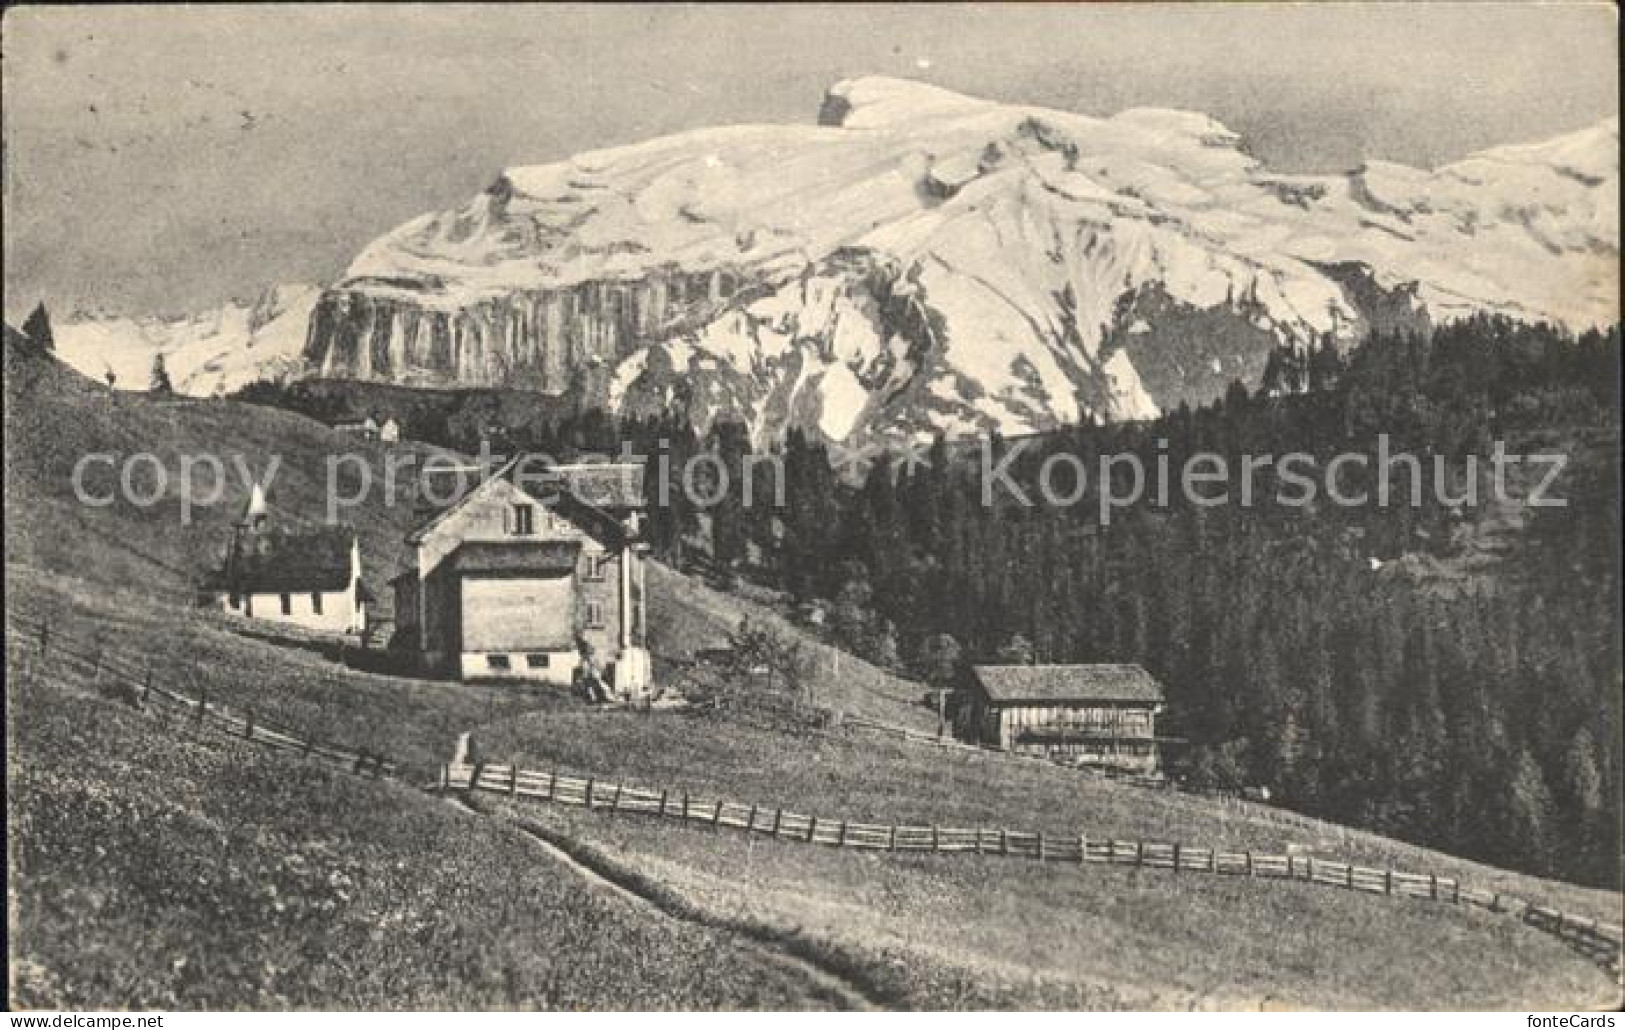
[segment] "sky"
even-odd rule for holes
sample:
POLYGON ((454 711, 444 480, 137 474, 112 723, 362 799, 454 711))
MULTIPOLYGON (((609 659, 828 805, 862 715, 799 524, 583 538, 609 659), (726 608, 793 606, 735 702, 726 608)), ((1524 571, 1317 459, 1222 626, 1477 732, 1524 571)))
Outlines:
POLYGON ((1429 168, 1491 145, 1547 138, 1618 114, 1617 23, 1612 4, 1074 4, 938 6, 290 5, 8 8, 0 32, 4 103, 5 313, 14 322, 42 299, 59 315, 78 309, 137 315, 194 313, 277 283, 330 283, 369 241, 417 214, 459 205, 505 169, 698 126, 743 122, 812 122, 829 84, 868 73, 914 78, 981 97, 1104 115, 1132 106, 1178 107, 1206 112, 1242 135, 1255 155, 1279 171, 1338 171, 1375 157, 1429 168))

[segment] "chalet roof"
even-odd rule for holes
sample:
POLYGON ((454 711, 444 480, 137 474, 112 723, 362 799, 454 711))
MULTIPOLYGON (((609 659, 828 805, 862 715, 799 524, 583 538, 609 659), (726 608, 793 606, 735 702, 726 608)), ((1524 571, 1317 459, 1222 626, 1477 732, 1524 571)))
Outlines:
POLYGON ((351 580, 351 557, 356 534, 348 527, 321 527, 313 529, 286 529, 274 528, 244 533, 235 540, 223 565, 205 576, 205 588, 242 593, 281 593, 330 592, 347 588, 351 580))
POLYGON ((642 464, 549 465, 539 455, 521 455, 510 460, 486 477, 478 466, 426 467, 420 480, 414 524, 408 536, 409 542, 421 539, 425 532, 461 506, 478 488, 495 479, 505 479, 572 522, 591 530, 620 532, 620 517, 645 505, 642 464))
POLYGON ((1083 665, 974 665, 971 672, 991 701, 997 704, 1028 702, 1041 703, 1083 703, 1098 702, 1153 705, 1163 702, 1163 690, 1155 679, 1138 664, 1091 664, 1083 665))
POLYGON ((469 575, 508 575, 569 573, 574 570, 581 548, 579 540, 513 540, 509 541, 465 541, 454 550, 449 560, 449 568, 455 573, 469 575))

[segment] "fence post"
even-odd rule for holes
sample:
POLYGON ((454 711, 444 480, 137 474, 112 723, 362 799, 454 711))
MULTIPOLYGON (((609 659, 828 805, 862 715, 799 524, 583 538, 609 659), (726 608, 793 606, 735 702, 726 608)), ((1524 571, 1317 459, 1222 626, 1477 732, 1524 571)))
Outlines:
POLYGON ((725 803, 723 800, 719 799, 714 804, 714 808, 711 821, 711 826, 714 831, 719 829, 721 817, 725 803))
POLYGON ((1181 845, 1178 841, 1173 844, 1173 869, 1176 874, 1180 871, 1181 859, 1181 845))
POLYGON ((1001 827, 999 831, 1000 851, 1000 855, 1008 855, 1008 831, 1001 827))
POLYGON ((485 765, 484 761, 479 761, 474 766, 471 772, 467 791, 470 796, 477 790, 480 778, 485 765))
POLYGON ((1493 894, 1489 908, 1493 912, 1500 913, 1500 894, 1497 892, 1493 894))
POLYGON ((1079 856, 1079 864, 1082 865, 1087 862, 1087 836, 1085 832, 1080 832, 1078 836, 1079 856))
POLYGON ((1306 882, 1313 882, 1314 876, 1313 855, 1306 856, 1306 882))
POLYGON ((593 806, 593 795, 594 779, 589 777, 586 784, 585 797, 584 803, 586 810, 590 812, 593 806))
POLYGON ((776 808, 772 828, 772 835, 776 838, 779 836, 782 818, 782 808, 776 808))
POLYGON ((1134 841, 1135 853, 1135 864, 1137 868, 1143 866, 1144 858, 1144 841, 1134 841))
POLYGON ((611 816, 617 813, 621 799, 623 788, 623 784, 617 781, 612 797, 611 812, 611 816))
POLYGON ((890 826, 889 831, 887 851, 896 851, 897 826, 895 823, 890 826))
POLYGON ((683 792, 682 801, 681 818, 686 823, 689 818, 690 801, 687 792, 683 792))
POLYGON ((1430 900, 1438 901, 1438 885, 1436 873, 1429 872, 1430 890, 1430 900))
POLYGON ((1038 839, 1038 846, 1037 859, 1041 862, 1045 860, 1045 841, 1043 831, 1039 830, 1037 833, 1038 839))
POLYGON ((510 797, 517 797, 518 775, 518 769, 517 760, 512 760, 510 768, 510 778, 509 789, 510 797))
POLYGON ((1245 875, 1251 878, 1254 874, 1253 857, 1250 850, 1244 851, 1245 867, 1245 875))
POLYGON ((754 832, 758 806, 756 803, 752 803, 747 818, 747 824, 745 828, 747 833, 754 832))
POLYGON ((149 666, 145 673, 141 701, 143 708, 147 705, 152 689, 152 672, 149 666))
POLYGON ((1385 894, 1391 895, 1393 893, 1394 879, 1394 869, 1390 866, 1385 869, 1384 886, 1385 894))
POLYGON ((245 739, 252 740, 254 724, 254 712, 252 706, 246 710, 245 717, 245 726, 244 735, 245 739))
POLYGON ((809 818, 809 827, 807 833, 806 841, 811 844, 814 840, 816 835, 817 821, 816 815, 809 818))
POLYGON ((932 851, 936 852, 940 850, 939 828, 935 823, 931 827, 931 843, 932 851))
POLYGON ((841 820, 839 827, 837 846, 842 847, 846 846, 847 832, 847 820, 841 820))
POLYGON ((663 788, 660 795, 659 810, 659 817, 664 818, 666 815, 668 796, 668 789, 663 788))

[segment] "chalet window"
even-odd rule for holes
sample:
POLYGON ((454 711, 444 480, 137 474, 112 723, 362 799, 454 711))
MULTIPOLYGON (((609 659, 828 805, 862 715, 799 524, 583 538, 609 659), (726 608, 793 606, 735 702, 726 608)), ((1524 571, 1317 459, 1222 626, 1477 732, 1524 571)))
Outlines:
POLYGON ((584 578, 588 581, 603 581, 605 577, 605 572, 609 559, 608 555, 590 555, 586 557, 584 578))
POLYGON ((281 614, 286 616, 291 614, 291 595, 286 593, 280 594, 280 606, 281 614))
POLYGON ((535 669, 547 668, 550 663, 550 656, 544 653, 533 653, 526 655, 526 661, 528 668, 535 669))
POLYGON ((529 505, 519 504, 512 507, 510 522, 512 535, 529 536, 534 534, 533 507, 529 505))
POLYGON ((603 607, 600 602, 588 601, 586 607, 586 619, 588 628, 601 629, 605 626, 603 607))
POLYGON ((487 664, 490 669, 505 671, 511 668, 509 656, 502 654, 493 654, 486 657, 487 664))
POLYGON ((319 615, 323 613, 322 594, 319 592, 312 592, 311 597, 311 606, 313 614, 319 615))
POLYGON ((229 607, 233 610, 237 610, 241 607, 242 599, 240 595, 233 593, 228 598, 229 607))

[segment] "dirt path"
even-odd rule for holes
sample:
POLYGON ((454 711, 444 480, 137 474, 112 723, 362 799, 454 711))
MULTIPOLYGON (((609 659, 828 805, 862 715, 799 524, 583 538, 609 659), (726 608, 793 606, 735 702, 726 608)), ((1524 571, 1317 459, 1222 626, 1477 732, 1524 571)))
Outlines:
MULTIPOLYGON (((558 846, 541 827, 523 820, 513 820, 513 824, 552 859, 567 868, 594 889, 606 891, 633 905, 650 909, 662 917, 700 926, 713 931, 727 933, 768 963, 799 978, 809 986, 811 996, 844 1011, 876 1011, 887 1007, 859 985, 837 971, 798 952, 789 945, 765 932, 753 933, 709 919, 667 899, 636 889, 635 885, 612 878, 558 846)), ((470 734, 465 732, 458 737, 452 760, 453 764, 463 764, 467 757, 470 734)), ((448 800, 474 814, 491 817, 470 804, 462 794, 453 794, 448 800)))

